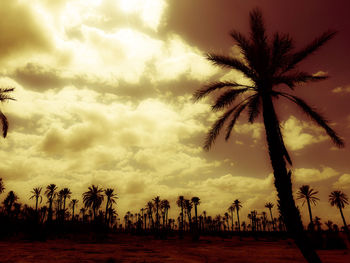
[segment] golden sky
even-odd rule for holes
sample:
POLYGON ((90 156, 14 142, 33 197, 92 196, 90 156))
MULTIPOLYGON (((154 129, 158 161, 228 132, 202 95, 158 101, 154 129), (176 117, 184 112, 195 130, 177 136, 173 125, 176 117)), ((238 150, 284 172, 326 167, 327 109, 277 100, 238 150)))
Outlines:
MULTIPOLYGON (((244 115, 235 129, 235 134, 227 144, 220 137, 210 153, 201 149, 206 132, 217 115, 210 112, 210 99, 194 104, 191 98, 193 92, 210 81, 229 79, 244 82, 244 77, 236 72, 223 71, 213 66, 203 58, 203 53, 212 51, 239 56, 239 52, 227 34, 232 28, 247 32, 249 10, 258 5, 262 7, 268 29, 290 32, 300 47, 330 27, 340 31, 338 36, 302 65, 312 73, 325 72, 332 76, 329 80, 301 88, 297 93, 316 106, 332 121, 332 125, 348 143, 350 136, 350 114, 348 104, 350 96, 350 84, 348 54, 350 27, 344 6, 318 2, 315 9, 312 0, 307 6, 300 0, 289 3, 283 1, 136 0, 0 0, 0 86, 16 87, 13 96, 18 100, 1 106, 10 123, 8 138, 1 140, 0 155, 0 176, 4 181, 6 189, 1 198, 11 189, 19 195, 21 202, 28 202, 31 188, 55 183, 59 188, 69 187, 82 206, 81 194, 92 184, 116 189, 119 196, 117 211, 122 217, 126 211, 137 212, 146 202, 157 195, 170 201, 172 215, 178 212, 174 202, 178 195, 197 196, 202 200, 199 211, 206 210, 210 214, 224 213, 234 199, 241 199, 243 219, 251 209, 262 211, 266 202, 274 202, 276 198, 262 123, 248 124, 244 115)), ((324 132, 288 104, 277 101, 286 142, 294 162, 294 189, 306 183, 319 192, 320 204, 312 211, 323 220, 338 221, 338 211, 327 203, 331 190, 340 189, 350 195, 349 149, 335 149, 324 132)), ((305 205, 302 209, 303 216, 308 216, 305 205)), ((345 209, 345 215, 349 215, 350 209, 345 209)))

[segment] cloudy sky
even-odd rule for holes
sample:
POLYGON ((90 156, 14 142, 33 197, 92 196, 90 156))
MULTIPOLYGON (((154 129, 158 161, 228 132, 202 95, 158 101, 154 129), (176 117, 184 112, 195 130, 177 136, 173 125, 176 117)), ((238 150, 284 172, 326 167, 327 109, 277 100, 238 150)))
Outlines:
MULTIPOLYGON (((194 91, 211 81, 227 79, 244 82, 242 75, 212 66, 204 57, 205 52, 240 55, 228 33, 233 29, 248 32, 248 12, 258 5, 263 11, 268 32, 289 32, 295 40, 298 49, 329 28, 338 31, 337 37, 302 64, 302 68, 312 73, 325 72, 332 77, 328 80, 296 89, 296 93, 315 106, 331 121, 331 125, 348 143, 350 139, 350 82, 349 71, 350 21, 348 17, 348 1, 306 1, 248 0, 62 0, 1 0, 0 17, 0 87, 16 87, 13 96, 17 100, 0 105, 10 122, 8 137, 0 141, 0 173, 6 188, 0 199, 13 189, 24 203, 29 200, 31 188, 55 183, 59 188, 69 187, 82 206, 81 195, 92 184, 116 189, 119 196, 117 210, 122 217, 126 211, 136 212, 148 201, 157 195, 171 202, 173 214, 178 213, 175 202, 178 195, 199 196, 202 202, 200 211, 205 210, 210 214, 224 213, 234 199, 240 199, 243 205, 242 214, 244 220, 251 209, 263 211, 265 202, 274 202, 276 198, 261 120, 252 125, 242 116, 230 141, 226 143, 221 136, 209 152, 203 151, 202 147, 206 132, 217 116, 210 111, 210 98, 194 104, 191 97, 194 91)), ((327 203, 331 190, 340 189, 350 195, 349 148, 336 149, 325 134, 290 104, 280 99, 276 104, 283 127, 286 142, 294 163, 294 190, 306 183, 319 191, 320 202, 313 212, 324 220, 341 221, 338 211, 327 203)), ((304 217, 308 215, 306 208, 298 201, 304 217)), ((350 216, 350 208, 344 214, 350 216)))

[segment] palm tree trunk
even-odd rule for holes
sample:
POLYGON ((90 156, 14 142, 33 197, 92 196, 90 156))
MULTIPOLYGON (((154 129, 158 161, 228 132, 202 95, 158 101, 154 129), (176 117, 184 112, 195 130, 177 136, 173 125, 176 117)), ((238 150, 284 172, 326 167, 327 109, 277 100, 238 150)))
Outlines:
POLYGON ((344 229, 347 235, 349 242, 350 240, 350 235, 349 230, 347 224, 345 220, 345 218, 343 214, 342 208, 340 206, 339 208, 343 222, 344 225, 344 229))
POLYGON ((270 214, 273 226, 273 230, 276 231, 276 230, 273 217, 271 208, 269 208, 270 212, 270 214))
POLYGON ((35 210, 37 214, 38 204, 38 198, 40 197, 36 196, 36 207, 35 210))
POLYGON ((322 262, 312 247, 304 230, 299 210, 297 208, 293 197, 291 177, 287 172, 283 149, 279 140, 280 136, 279 129, 279 124, 273 105, 272 100, 269 94, 262 95, 263 111, 263 117, 270 158, 272 167, 273 168, 275 181, 274 182, 280 202, 280 206, 281 212, 284 218, 288 233, 294 239, 296 244, 307 261, 311 263, 319 263, 322 262))
POLYGON ((310 200, 308 198, 307 200, 308 208, 309 212, 310 222, 311 231, 314 231, 314 226, 312 216, 311 208, 310 204, 310 200))
POLYGON ((238 228, 238 232, 240 232, 240 225, 239 212, 237 208, 236 207, 237 216, 238 228))
POLYGON ((107 214, 109 202, 109 197, 106 204, 105 215, 105 225, 107 222, 107 214))

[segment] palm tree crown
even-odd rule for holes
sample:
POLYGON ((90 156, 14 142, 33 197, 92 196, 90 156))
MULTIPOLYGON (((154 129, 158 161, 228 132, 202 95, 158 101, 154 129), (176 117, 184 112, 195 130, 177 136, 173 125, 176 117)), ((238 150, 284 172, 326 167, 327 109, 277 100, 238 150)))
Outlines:
POLYGON ((346 207, 344 206, 349 204, 347 195, 341 191, 333 191, 329 196, 329 201, 332 206, 337 206, 339 209, 342 208, 346 207))
POLYGON ((88 188, 88 191, 83 193, 83 202, 86 208, 92 208, 93 213, 94 215, 94 219, 96 219, 96 215, 97 211, 101 205, 104 199, 103 193, 103 189, 99 189, 99 187, 94 185, 93 185, 88 188))
POLYGON ((318 199, 315 195, 319 192, 317 191, 313 191, 315 190, 309 187, 311 186, 307 185, 304 185, 299 188, 298 195, 297 199, 304 199, 303 203, 304 205, 305 201, 309 201, 313 204, 316 205, 317 201, 319 201, 319 197, 318 199))
MULTIPOLYGON (((5 102, 11 100, 15 100, 8 94, 14 91, 14 88, 0 88, 0 102, 5 102)), ((7 135, 9 125, 8 122, 7 118, 1 110, 0 111, 0 119, 2 126, 2 136, 5 138, 7 135)))

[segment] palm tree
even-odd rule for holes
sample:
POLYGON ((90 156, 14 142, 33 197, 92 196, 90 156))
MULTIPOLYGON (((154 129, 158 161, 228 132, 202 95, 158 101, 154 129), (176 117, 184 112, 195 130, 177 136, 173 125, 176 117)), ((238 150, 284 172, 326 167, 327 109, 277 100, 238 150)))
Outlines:
POLYGON ((315 195, 319 192, 317 191, 313 191, 315 190, 309 187, 311 186, 307 185, 304 185, 299 188, 297 200, 303 199, 304 200, 302 205, 304 205, 305 201, 307 202, 310 220, 310 227, 313 232, 314 228, 314 224, 312 215, 310 201, 313 205, 317 205, 316 204, 319 199, 315 195))
POLYGON ((272 213, 272 209, 274 206, 275 205, 270 202, 269 202, 265 204, 265 207, 269 209, 271 218, 271 221, 273 225, 273 229, 274 231, 276 230, 274 222, 274 219, 272 213))
POLYGON ((163 228, 166 227, 168 227, 168 211, 170 208, 170 204, 168 200, 165 199, 161 201, 161 207, 163 210, 164 215, 163 220, 163 228), (165 221, 165 225, 164 223, 165 221))
POLYGON ((4 192, 3 191, 5 190, 4 184, 2 178, 0 178, 0 194, 4 192))
POLYGON ((154 227, 153 217, 152 213, 154 205, 153 206, 153 202, 149 201, 147 204, 147 211, 149 219, 149 225, 150 227, 148 228, 154 227))
POLYGON ((229 208, 228 209, 228 210, 231 214, 231 231, 233 231, 233 213, 235 209, 235 207, 232 203, 229 208))
POLYGON ((70 205, 72 208, 72 220, 73 222, 74 218, 75 207, 79 201, 76 199, 72 199, 70 205))
POLYGON ((183 218, 184 212, 183 214, 184 210, 184 196, 179 196, 176 203, 177 203, 178 207, 181 207, 181 215, 180 230, 180 235, 182 235, 183 228, 184 226, 184 222, 183 218))
POLYGON ((12 207, 18 199, 18 196, 12 191, 10 191, 7 196, 4 200, 3 202, 5 209, 6 207, 7 215, 9 215, 10 217, 11 213, 12 207))
POLYGON ((153 199, 154 204, 154 208, 156 212, 156 228, 158 231, 160 221, 159 218, 159 210, 161 202, 160 198, 161 197, 157 196, 153 199))
POLYGON ((36 202, 35 210, 37 213, 38 205, 38 201, 40 197, 40 204, 42 201, 42 197, 41 195, 42 187, 35 187, 37 188, 32 188, 34 189, 30 192, 33 194, 30 198, 31 199, 35 198, 36 202))
POLYGON ((242 206, 240 201, 237 199, 233 202, 232 206, 233 205, 235 209, 237 214, 238 230, 240 233, 240 222, 239 215, 239 211, 242 206))
POLYGON ((57 188, 55 184, 51 184, 46 187, 46 189, 45 194, 48 199, 49 206, 48 211, 48 222, 51 222, 52 220, 52 213, 53 215, 52 206, 53 200, 56 193, 57 188))
POLYGON ((86 221, 85 220, 85 218, 86 208, 82 207, 80 210, 80 212, 82 215, 82 222, 86 221))
POLYGON ((72 192, 71 192, 69 188, 65 188, 60 191, 62 191, 63 203, 63 220, 64 218, 66 204, 66 200, 67 198, 70 199, 71 197, 72 192))
POLYGON ((198 100, 217 90, 224 90, 222 94, 218 96, 212 108, 215 111, 229 108, 213 125, 209 131, 205 142, 204 149, 209 150, 217 137, 224 124, 228 121, 225 139, 228 140, 240 114, 247 108, 249 122, 253 123, 261 112, 263 121, 271 164, 274 172, 275 184, 278 196, 281 201, 281 209, 286 221, 287 229, 306 259, 311 262, 320 262, 319 258, 311 246, 304 230, 299 211, 296 206, 293 198, 291 177, 288 173, 286 160, 291 166, 292 162, 285 146, 278 118, 274 107, 273 100, 282 97, 294 103, 316 123, 323 128, 335 144, 340 147, 344 146, 344 142, 328 124, 326 120, 302 99, 282 90, 286 87, 292 90, 299 84, 326 79, 326 76, 315 75, 297 70, 298 64, 317 50, 328 41, 334 37, 335 32, 327 31, 299 51, 294 52, 292 39, 287 34, 275 33, 271 42, 267 37, 261 11, 255 8, 250 14, 250 39, 236 31, 232 31, 231 35, 242 52, 243 60, 227 56, 212 54, 208 54, 207 58, 216 65, 226 68, 237 70, 250 80, 251 85, 245 85, 234 82, 224 81, 213 83, 197 91, 193 96, 198 100), (247 95, 238 104, 233 104, 235 100, 245 94, 247 95))
POLYGON ((200 198, 198 197, 192 197, 191 201, 195 208, 195 228, 197 231, 198 227, 198 223, 197 210, 197 206, 200 205, 200 198))
MULTIPOLYGON (((0 88, 0 102, 5 102, 10 100, 14 100, 14 98, 10 97, 8 94, 14 91, 14 88, 0 88)), ((5 138, 7 136, 8 128, 9 126, 8 121, 6 117, 2 111, 0 109, 0 119, 2 126, 2 136, 5 138)), ((1 194, 1 190, 0 192, 1 194)))
POLYGON ((321 218, 320 218, 316 216, 314 220, 314 225, 315 225, 318 232, 321 232, 322 229, 321 228, 322 223, 321 222, 321 218))
POLYGON ((91 208, 94 216, 94 220, 96 220, 97 211, 101 205, 104 199, 103 193, 103 189, 99 189, 98 186, 93 185, 89 187, 88 186, 88 191, 83 193, 83 202, 86 208, 91 208))
POLYGON ((106 223, 110 220, 107 220, 107 215, 109 215, 108 210, 108 209, 112 208, 112 205, 116 203, 117 196, 118 195, 114 193, 114 189, 108 188, 104 190, 104 192, 107 198, 105 213, 105 223, 106 223))
POLYGON ((334 206, 338 207, 343 221, 344 226, 344 230, 345 230, 348 236, 349 241, 350 239, 350 235, 348 227, 344 217, 342 209, 347 205, 349 204, 347 195, 341 191, 337 190, 336 191, 332 191, 330 195, 329 196, 329 201, 332 206, 334 206))

